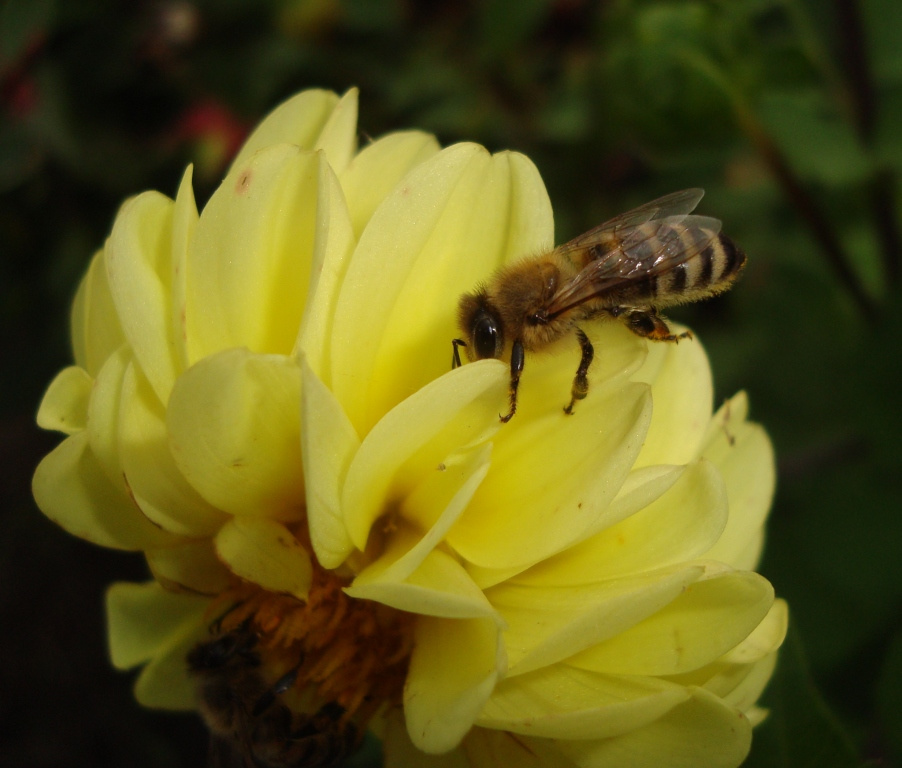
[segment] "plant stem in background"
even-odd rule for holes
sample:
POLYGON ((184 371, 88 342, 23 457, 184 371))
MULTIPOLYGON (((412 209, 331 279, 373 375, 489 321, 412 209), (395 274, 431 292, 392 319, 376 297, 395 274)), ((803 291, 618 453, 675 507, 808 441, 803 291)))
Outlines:
POLYGON ((870 322, 874 322, 878 313, 878 307, 865 290, 856 272, 852 269, 834 228, 792 170, 784 155, 768 133, 751 111, 743 103, 734 102, 738 123, 805 223, 840 282, 845 287, 864 318, 870 322))
MULTIPOLYGON (((859 138, 866 148, 872 149, 877 117, 877 102, 870 65, 868 60, 866 36, 857 0, 836 0, 837 25, 844 58, 850 104, 855 125, 859 138)), ((900 255, 902 251, 902 241, 895 212, 897 208, 895 174, 888 168, 877 167, 869 185, 870 206, 880 246, 887 285, 898 286, 902 277, 900 266, 900 255)))

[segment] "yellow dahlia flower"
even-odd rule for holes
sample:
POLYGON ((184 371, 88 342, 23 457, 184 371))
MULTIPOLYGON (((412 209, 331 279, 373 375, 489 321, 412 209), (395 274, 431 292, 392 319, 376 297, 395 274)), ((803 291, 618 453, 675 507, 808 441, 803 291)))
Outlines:
POLYGON ((174 200, 150 191, 125 202, 80 285, 71 317, 75 365, 62 371, 49 387, 37 416, 40 425, 69 435, 36 469, 33 494, 43 512, 66 529, 99 545, 143 551, 154 581, 114 585, 107 595, 111 652, 117 667, 143 666, 135 694, 148 707, 193 708, 196 693, 185 657, 214 632, 252 631, 254 652, 272 683, 291 670, 277 706, 295 717, 333 703, 342 718, 381 735, 386 766, 738 766, 748 751, 752 726, 764 716, 755 703, 772 671, 788 615, 767 581, 755 572, 774 481, 771 447, 763 429, 746 421, 746 398, 740 393, 712 416, 712 378, 700 343, 649 344, 616 323, 591 329, 598 356, 589 395, 571 418, 561 412, 578 354, 575 343, 529 359, 516 418, 504 426, 508 378, 506 364, 492 359, 449 370, 457 298, 506 262, 553 245, 552 209, 537 170, 525 156, 464 143, 441 150, 433 137, 416 131, 387 135, 356 152, 356 96, 308 90, 276 109, 248 139, 222 184, 198 216, 188 171, 174 200))

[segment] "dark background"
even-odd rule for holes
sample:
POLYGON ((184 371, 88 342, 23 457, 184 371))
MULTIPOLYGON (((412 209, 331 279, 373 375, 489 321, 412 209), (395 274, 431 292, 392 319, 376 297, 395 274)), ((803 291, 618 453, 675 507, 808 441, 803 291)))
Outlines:
POLYGON ((146 578, 141 557, 102 550, 67 536, 36 511, 28 487, 35 464, 59 439, 33 426, 43 388, 70 359, 67 331, 69 302, 90 255, 103 241, 122 198, 151 187, 173 195, 185 164, 194 162, 198 203, 205 201, 246 130, 279 101, 304 87, 361 88, 360 142, 393 129, 415 127, 434 132, 443 144, 465 139, 524 152, 536 162, 552 196, 559 242, 654 196, 693 185, 708 189, 699 211, 716 217, 749 254, 750 266, 738 287, 723 298, 671 313, 697 330, 713 361, 718 399, 747 388, 754 418, 767 426, 779 455, 779 483, 762 571, 790 603, 792 632, 765 700, 773 714, 758 731, 748 766, 902 766, 902 535, 899 389, 902 358, 899 170, 902 165, 902 4, 895 0, 766 0, 681 1, 493 0, 420 4, 398 0, 221 0, 136 2, 18 0, 0 8, 0 468, 3 499, 0 509, 0 763, 21 766, 196 766, 205 760, 205 733, 193 717, 151 713, 133 703, 130 676, 113 672, 106 658, 101 595, 111 580, 146 578))

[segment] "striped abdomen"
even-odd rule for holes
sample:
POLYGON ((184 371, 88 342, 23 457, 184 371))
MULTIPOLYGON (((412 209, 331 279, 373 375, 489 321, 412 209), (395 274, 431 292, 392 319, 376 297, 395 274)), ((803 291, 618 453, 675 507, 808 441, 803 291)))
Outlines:
POLYGON ((700 300, 719 293, 729 288, 739 275, 746 263, 746 255, 727 237, 718 233, 711 239, 711 233, 701 228, 678 226, 672 228, 686 246, 684 250, 694 254, 670 266, 668 258, 618 290, 618 301, 627 304, 663 307, 700 300), (709 243, 696 254, 697 247, 692 245, 700 240, 704 241, 710 239, 709 243))

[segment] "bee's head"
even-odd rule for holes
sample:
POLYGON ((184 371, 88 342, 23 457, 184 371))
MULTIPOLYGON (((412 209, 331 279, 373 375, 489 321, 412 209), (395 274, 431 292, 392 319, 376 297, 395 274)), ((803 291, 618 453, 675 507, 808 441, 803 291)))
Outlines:
POLYGON ((467 356, 471 361, 492 358, 500 358, 504 348, 504 328, 499 314, 488 298, 487 291, 483 288, 472 294, 464 294, 460 299, 458 311, 459 327, 467 339, 467 356))

